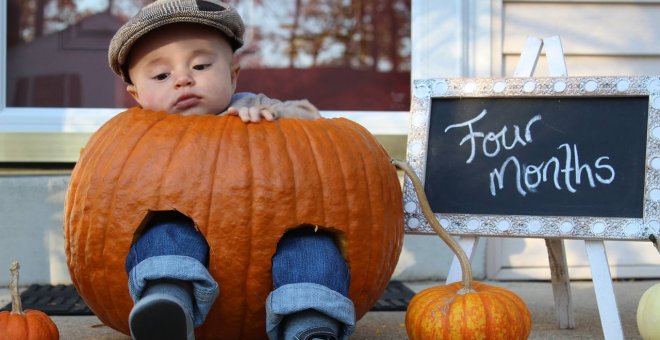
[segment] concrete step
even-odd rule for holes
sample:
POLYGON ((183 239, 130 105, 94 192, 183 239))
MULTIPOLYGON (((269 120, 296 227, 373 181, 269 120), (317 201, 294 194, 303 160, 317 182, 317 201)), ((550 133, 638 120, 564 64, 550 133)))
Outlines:
MULTIPOLYGON (((557 328, 551 283, 547 282, 487 282, 491 284, 504 287, 514 292, 523 299, 528 306, 532 315, 533 324, 530 339, 604 339, 592 281, 573 281, 571 285, 576 321, 576 329, 561 330, 557 328)), ((358 323, 355 333, 351 336, 351 340, 372 339, 407 339, 405 327, 405 312, 368 312, 358 323)), ((641 339, 636 323, 636 311, 639 300, 644 291, 660 281, 660 280, 614 281, 614 288, 625 339, 641 339)), ((94 316, 53 316, 52 318, 57 325, 62 339, 126 340, 130 338, 104 325, 94 316)), ((405 282, 406 286, 416 292, 435 285, 442 285, 444 282, 405 282)), ((0 287, 0 306, 3 306, 10 301, 8 289, 0 287)))

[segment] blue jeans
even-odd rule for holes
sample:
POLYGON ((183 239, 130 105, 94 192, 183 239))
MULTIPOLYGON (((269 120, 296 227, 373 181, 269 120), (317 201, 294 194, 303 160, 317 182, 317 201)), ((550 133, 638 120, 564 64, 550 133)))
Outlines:
MULTIPOLYGON (((273 289, 266 302, 266 331, 270 339, 277 339, 281 333, 280 327, 286 315, 310 309, 318 311, 338 321, 342 326, 340 330, 340 339, 347 339, 354 329, 355 323, 354 303, 348 298, 349 274, 347 266, 332 237, 325 233, 316 233, 310 228, 288 231, 281 239, 272 263, 273 289)), ((207 270, 208 265, 209 247, 202 235, 194 227, 192 220, 176 212, 161 212, 152 219, 142 234, 132 246, 126 260, 126 268, 129 279, 129 291, 134 301, 139 300, 148 281, 167 278, 192 282, 194 298, 193 320, 196 327, 202 324, 219 293, 218 285, 207 270)))
POLYGON ((195 230, 193 221, 180 213, 167 211, 157 213, 148 223, 143 232, 131 248, 125 262, 128 275, 129 292, 134 302, 139 301, 148 282, 161 279, 174 279, 192 282, 194 299, 193 308, 193 322, 195 326, 201 325, 219 293, 218 285, 208 271, 209 251, 208 245, 200 233, 195 230))

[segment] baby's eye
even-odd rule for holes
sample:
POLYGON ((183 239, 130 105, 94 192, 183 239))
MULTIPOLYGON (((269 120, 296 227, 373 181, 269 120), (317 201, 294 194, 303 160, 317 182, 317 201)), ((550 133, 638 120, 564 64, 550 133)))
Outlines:
POLYGON ((199 65, 194 65, 193 68, 195 70, 204 70, 210 67, 212 65, 210 64, 197 64, 199 65))
POLYGON ((167 79, 169 76, 169 74, 167 73, 161 73, 151 78, 160 81, 167 79))

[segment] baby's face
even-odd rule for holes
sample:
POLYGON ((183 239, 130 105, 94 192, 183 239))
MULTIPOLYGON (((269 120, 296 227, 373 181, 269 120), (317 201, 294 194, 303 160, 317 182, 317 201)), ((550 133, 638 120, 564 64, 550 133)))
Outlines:
POLYGON ((233 61, 233 54, 230 46, 217 30, 194 24, 171 24, 158 29, 142 38, 133 48, 129 57, 128 66, 130 78, 133 84, 127 86, 127 90, 138 103, 145 109, 185 114, 217 114, 223 112, 229 104, 231 96, 234 92, 239 69, 238 65, 233 61))

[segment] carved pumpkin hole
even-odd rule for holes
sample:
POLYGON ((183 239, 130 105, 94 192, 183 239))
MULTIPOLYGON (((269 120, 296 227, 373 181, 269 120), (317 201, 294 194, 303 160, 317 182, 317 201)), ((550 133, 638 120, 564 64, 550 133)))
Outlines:
POLYGON ((340 230, 334 228, 311 224, 302 224, 292 228, 290 228, 285 232, 287 233, 297 229, 306 228, 313 229, 320 233, 326 233, 332 236, 334 242, 340 251, 342 256, 344 259, 350 272, 351 265, 349 260, 347 251, 348 247, 347 239, 344 231, 340 230))
POLYGON ((132 243, 135 243, 136 241, 148 227, 149 227, 160 221, 176 221, 181 222, 185 224, 192 224, 196 230, 200 231, 199 230, 196 223, 189 217, 182 213, 176 210, 169 210, 155 211, 151 210, 147 212, 144 218, 136 229, 133 236, 132 243))

